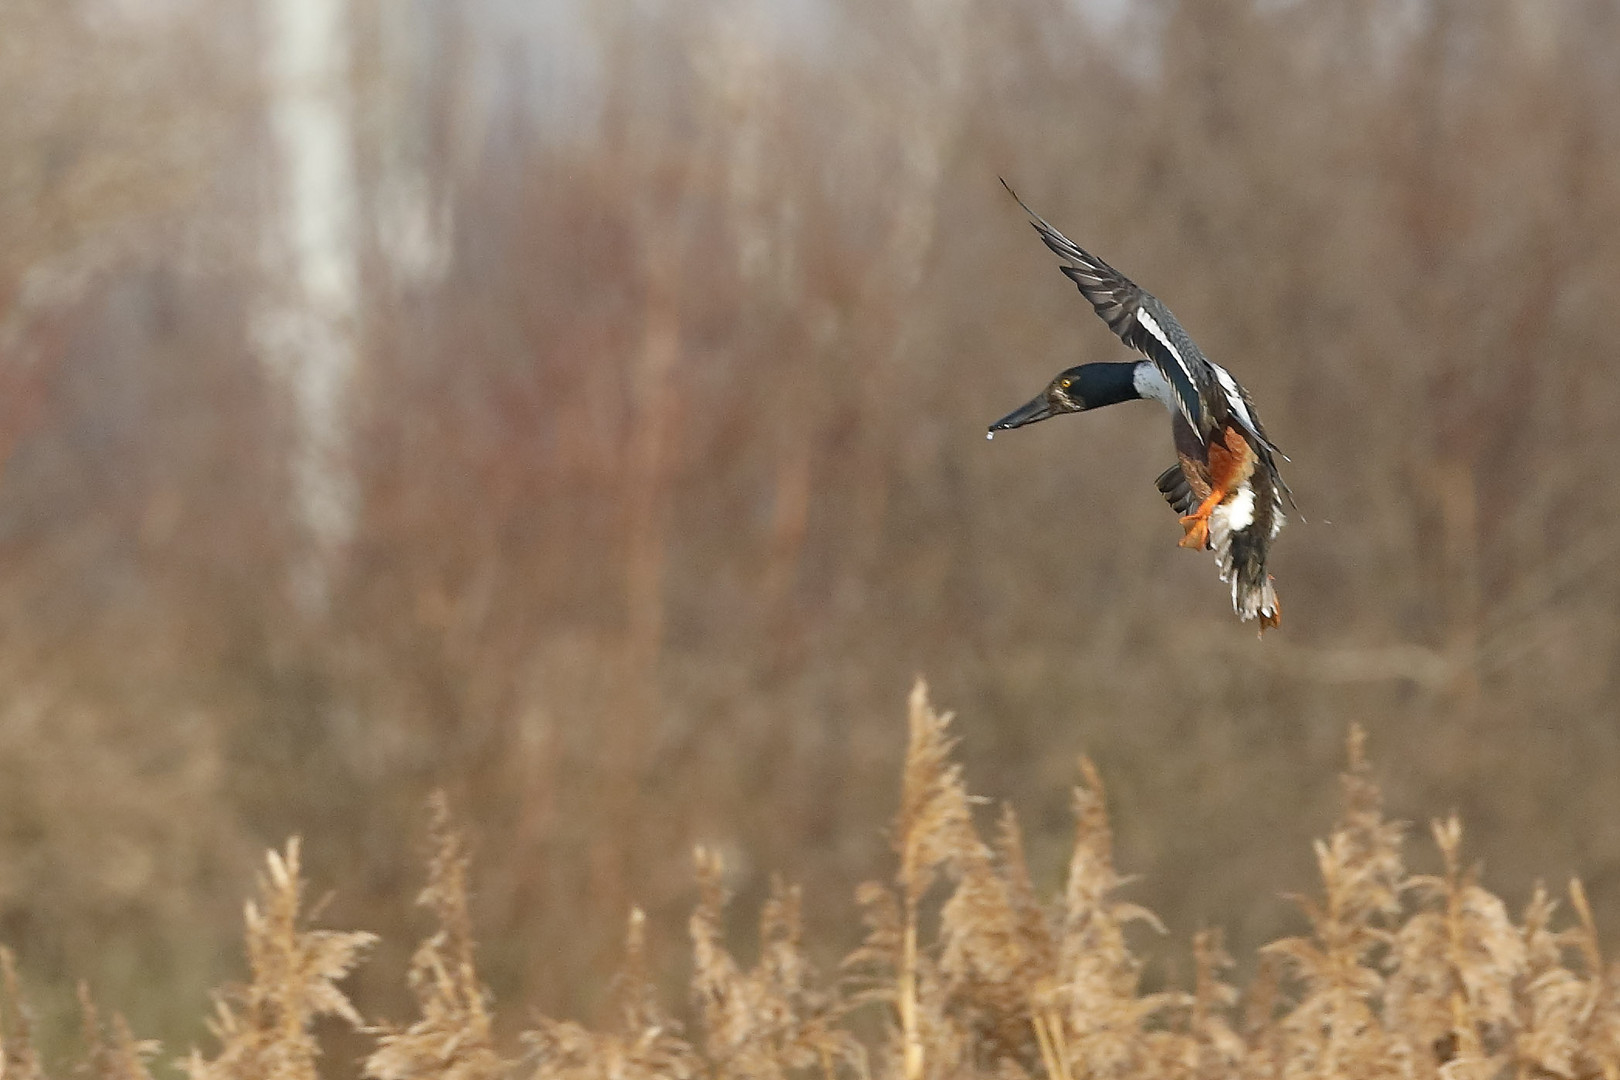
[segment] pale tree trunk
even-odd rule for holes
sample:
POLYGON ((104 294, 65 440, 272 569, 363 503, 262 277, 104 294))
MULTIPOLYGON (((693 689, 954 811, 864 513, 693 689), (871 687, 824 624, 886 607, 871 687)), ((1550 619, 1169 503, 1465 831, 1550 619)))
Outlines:
POLYGON ((352 388, 359 348, 358 184, 354 148, 348 0, 260 0, 266 43, 266 86, 275 168, 275 202, 266 220, 264 250, 269 269, 267 295, 257 325, 261 355, 287 391, 292 421, 288 463, 294 516, 301 530, 301 545, 290 569, 294 596, 310 615, 325 611, 333 572, 353 534, 358 494, 350 452, 352 388))

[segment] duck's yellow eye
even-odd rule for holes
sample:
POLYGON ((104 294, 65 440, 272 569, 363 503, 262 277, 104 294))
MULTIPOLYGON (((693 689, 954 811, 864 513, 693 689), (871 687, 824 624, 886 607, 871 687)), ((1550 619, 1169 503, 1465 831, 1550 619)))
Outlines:
POLYGON ((1071 388, 1072 380, 1068 378, 1064 378, 1060 384, 1061 388, 1066 389, 1071 388))

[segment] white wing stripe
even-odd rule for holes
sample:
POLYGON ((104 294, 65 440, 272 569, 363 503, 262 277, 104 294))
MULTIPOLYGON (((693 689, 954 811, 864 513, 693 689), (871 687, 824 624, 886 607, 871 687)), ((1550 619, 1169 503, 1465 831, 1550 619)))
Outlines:
POLYGON ((1224 368, 1210 361, 1209 366, 1212 368, 1226 395, 1231 410, 1236 413, 1250 430, 1255 430, 1255 423, 1250 415, 1236 382, 1224 368))
POLYGON ((1166 348, 1174 358, 1191 384, 1197 386, 1197 381, 1185 360, 1151 314, 1144 308, 1139 307, 1135 313, 1138 323, 1166 348))

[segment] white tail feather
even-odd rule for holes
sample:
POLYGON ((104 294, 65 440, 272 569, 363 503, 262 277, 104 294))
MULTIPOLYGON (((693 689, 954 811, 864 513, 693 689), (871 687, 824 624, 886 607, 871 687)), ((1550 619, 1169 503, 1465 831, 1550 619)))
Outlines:
MULTIPOLYGON (((1231 585, 1233 610, 1244 622, 1260 618, 1275 622, 1278 612, 1278 603, 1273 583, 1260 560, 1246 560, 1240 566, 1233 540, 1245 530, 1255 525, 1255 490, 1245 482, 1227 500, 1212 511, 1209 518, 1210 545, 1215 554, 1221 580, 1231 585)), ((1271 531, 1273 536, 1282 523, 1279 510, 1275 516, 1271 531)))

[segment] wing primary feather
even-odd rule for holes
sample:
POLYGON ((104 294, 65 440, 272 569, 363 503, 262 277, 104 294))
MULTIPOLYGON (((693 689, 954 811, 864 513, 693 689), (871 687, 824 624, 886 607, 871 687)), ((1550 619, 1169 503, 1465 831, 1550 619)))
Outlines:
POLYGON ((1214 377, 1195 369, 1207 364, 1200 355, 1189 357, 1177 342, 1177 331, 1189 349, 1197 350, 1167 310, 1122 273, 1074 243, 1029 207, 1003 177, 1001 183, 1024 210, 1045 245, 1067 263, 1059 268, 1073 281, 1098 314, 1124 343, 1148 357, 1173 387, 1180 411, 1194 430, 1206 436, 1211 422, 1202 402, 1201 387, 1214 377))

